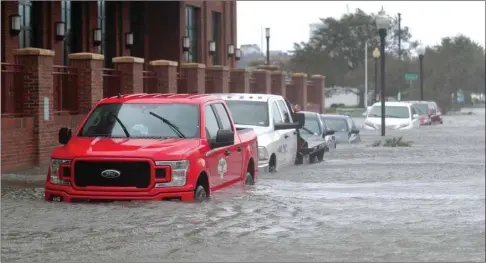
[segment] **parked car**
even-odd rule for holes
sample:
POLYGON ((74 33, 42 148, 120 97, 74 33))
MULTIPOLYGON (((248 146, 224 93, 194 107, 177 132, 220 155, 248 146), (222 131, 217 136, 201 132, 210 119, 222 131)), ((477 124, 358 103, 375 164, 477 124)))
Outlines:
MULTIPOLYGON (((410 129, 419 128, 420 125, 419 116, 415 110, 411 103, 407 102, 386 101, 385 104, 385 122, 386 128, 390 129, 399 130, 406 130, 410 129)), ((375 103, 367 114, 365 121, 362 127, 367 130, 381 130, 381 102, 375 103)))
POLYGON ((432 124, 432 121, 429 114, 429 105, 427 102, 421 101, 410 101, 410 102, 419 116, 420 126, 427 126, 432 124))
POLYGON ((323 127, 323 123, 318 113, 314 112, 301 111, 298 113, 303 113, 305 117, 305 122, 303 127, 299 129, 299 153, 296 160, 295 164, 302 164, 306 155, 309 155, 309 160, 311 163, 320 162, 324 159, 325 152, 329 151, 328 145, 325 139, 325 136, 333 135, 335 131, 331 130, 325 130, 323 127))
POLYGON ((359 131, 351 117, 343 115, 336 115, 324 114, 320 116, 328 129, 336 131, 334 135, 336 142, 341 143, 356 143, 361 141, 360 134, 359 136, 359 131))
POLYGON ((321 120, 323 127, 323 132, 324 130, 326 134, 330 134, 329 135, 325 135, 325 137, 324 137, 328 147, 327 146, 327 151, 335 150, 337 147, 337 143, 336 139, 335 134, 331 134, 334 130, 329 128, 325 121, 321 119, 321 120))
POLYGON ((292 112, 291 104, 282 97, 278 95, 258 94, 213 94, 225 100, 228 106, 234 121, 237 128, 250 128, 254 130, 258 137, 258 149, 259 153, 258 168, 263 171, 274 172, 278 171, 280 168, 294 164, 297 153, 297 142, 298 138, 297 131, 304 124, 300 124, 294 120, 296 114, 292 112))
POLYGON ((429 104, 429 117, 431 118, 432 124, 443 124, 443 122, 441 110, 438 106, 436 102, 432 101, 428 101, 427 103, 429 104))
POLYGON ((214 191, 242 181, 248 184, 253 184, 258 174, 257 166, 258 152, 256 134, 250 129, 236 129, 224 100, 217 97, 198 94, 133 94, 106 98, 97 102, 73 135, 69 128, 61 128, 59 132, 59 142, 63 145, 53 151, 45 185, 45 199, 52 201, 97 200, 158 200, 177 199, 185 201, 195 200, 199 201, 206 200, 214 191))

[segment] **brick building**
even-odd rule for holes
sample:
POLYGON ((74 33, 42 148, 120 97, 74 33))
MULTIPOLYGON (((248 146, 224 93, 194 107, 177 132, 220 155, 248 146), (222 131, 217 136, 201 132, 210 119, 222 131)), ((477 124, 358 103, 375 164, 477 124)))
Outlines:
POLYGON ((286 81, 284 73, 271 66, 251 72, 247 69, 234 69, 236 52, 230 52, 228 46, 236 47, 236 1, 189 1, 185 2, 163 1, 21 1, 1 1, 2 14, 1 123, 1 170, 7 172, 47 164, 53 149, 58 146, 57 138, 58 130, 62 127, 76 128, 93 105, 102 98, 119 94, 242 92, 282 94, 305 109, 309 102, 320 104, 315 98, 322 98, 325 77, 315 75, 308 79, 306 74, 300 73, 293 74, 291 81, 286 81), (189 43, 189 50, 183 52, 183 36, 189 43), (211 56, 209 41, 215 41, 215 52, 211 56))
POLYGON ((53 50, 55 54, 54 63, 58 65, 68 64, 68 54, 82 52, 99 53, 105 56, 105 67, 112 67, 112 57, 131 56, 143 58, 147 61, 162 59, 176 61, 183 59, 182 44, 182 36, 190 37, 191 47, 189 53, 189 62, 196 62, 208 65, 214 64, 232 66, 235 59, 228 58, 227 47, 230 43, 236 46, 236 1, 75 1, 41 1, 19 0, 19 1, 1 1, 2 19, 2 62, 13 63, 13 49, 31 47, 53 50), (20 16, 20 32, 12 33, 12 19, 15 15, 20 16), (62 39, 56 36, 56 22, 64 22, 65 35, 62 39), (209 57, 208 43, 212 39, 216 44, 215 56, 209 57), (129 32, 133 33, 133 46, 126 47, 126 36, 129 32), (95 40, 95 29, 100 29, 102 36, 101 44, 95 40))

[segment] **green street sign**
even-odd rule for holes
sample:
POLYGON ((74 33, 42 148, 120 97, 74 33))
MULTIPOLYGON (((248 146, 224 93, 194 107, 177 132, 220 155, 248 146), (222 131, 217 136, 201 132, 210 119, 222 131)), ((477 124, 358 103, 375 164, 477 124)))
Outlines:
POLYGON ((410 73, 406 73, 405 75, 405 79, 408 80, 417 80, 418 78, 418 74, 410 73))

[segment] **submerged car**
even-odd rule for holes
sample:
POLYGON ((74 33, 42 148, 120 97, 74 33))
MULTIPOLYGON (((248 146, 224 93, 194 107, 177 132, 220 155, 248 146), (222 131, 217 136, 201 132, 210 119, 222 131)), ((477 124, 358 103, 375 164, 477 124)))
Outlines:
POLYGON ((322 114, 321 118, 329 130, 334 130, 334 136, 337 143, 356 143, 361 141, 360 134, 359 136, 359 131, 351 117, 343 115, 338 115, 322 114))
POLYGON ((432 101, 428 101, 429 109, 429 117, 431 118, 432 124, 443 124, 441 109, 438 106, 436 102, 432 101))
MULTIPOLYGON (((420 127, 419 115, 414 108, 411 103, 407 102, 386 101, 385 104, 385 124, 387 129, 400 130, 406 130, 418 128, 420 127)), ((381 130, 381 102, 375 103, 367 114, 365 121, 362 127, 367 130, 381 130)))
POLYGON ((305 118, 304 126, 298 130, 299 138, 299 145, 298 149, 299 153, 296 159, 295 164, 302 164, 305 156, 309 154, 309 160, 311 163, 320 162, 324 159, 324 154, 329 151, 327 143, 325 137, 335 134, 333 130, 325 130, 323 127, 323 123, 321 119, 319 114, 315 112, 301 111, 298 113, 304 114, 305 118))
POLYGON ((419 116, 420 126, 425 126, 432 125, 432 120, 430 117, 429 110, 429 106, 427 102, 417 101, 412 101, 410 102, 415 109, 416 112, 419 116))

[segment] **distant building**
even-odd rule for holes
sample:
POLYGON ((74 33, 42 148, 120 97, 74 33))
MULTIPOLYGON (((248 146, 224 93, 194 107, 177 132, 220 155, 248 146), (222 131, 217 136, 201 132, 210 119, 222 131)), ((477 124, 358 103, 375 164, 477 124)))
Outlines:
MULTIPOLYGON (((266 62, 266 53, 262 51, 258 44, 245 44, 240 46, 241 53, 241 57, 237 64, 237 68, 243 68, 250 67, 249 64, 251 62, 257 61, 263 64, 266 62)), ((276 65, 287 62, 291 56, 288 52, 276 50, 270 50, 270 63, 276 65)))

